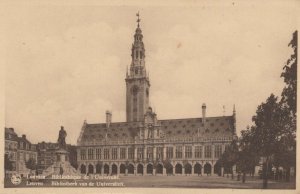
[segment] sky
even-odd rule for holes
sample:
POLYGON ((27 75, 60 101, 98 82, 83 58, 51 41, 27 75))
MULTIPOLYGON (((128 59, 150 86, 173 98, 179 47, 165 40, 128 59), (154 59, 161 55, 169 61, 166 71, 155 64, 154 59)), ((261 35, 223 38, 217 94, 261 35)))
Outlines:
POLYGON ((295 0, 288 3, 277 1, 271 4, 227 1, 221 4, 196 1, 198 3, 153 5, 133 4, 113 6, 94 4, 51 4, 12 5, 6 10, 5 39, 6 64, 5 69, 5 126, 14 128, 19 135, 25 134, 32 143, 44 141, 56 143, 60 126, 64 126, 67 132, 67 143, 76 144, 84 119, 89 123, 105 123, 105 110, 111 110, 113 122, 125 121, 125 81, 126 69, 131 63, 130 51, 136 26, 136 12, 140 12, 141 24, 146 52, 146 68, 150 75, 150 102, 159 119, 193 118, 202 116, 201 105, 207 103, 207 116, 231 115, 234 103, 236 108, 238 133, 252 123, 251 119, 258 105, 265 101, 270 94, 280 95, 285 83, 280 76, 284 64, 292 52, 288 45, 297 24, 295 8, 297 4, 295 0))

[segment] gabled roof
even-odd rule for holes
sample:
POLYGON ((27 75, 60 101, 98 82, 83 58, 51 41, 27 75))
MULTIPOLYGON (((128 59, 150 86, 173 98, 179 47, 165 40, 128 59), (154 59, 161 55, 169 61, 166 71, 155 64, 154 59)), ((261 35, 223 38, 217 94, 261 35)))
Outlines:
MULTIPOLYGON (((222 116, 220 117, 207 117, 204 123, 202 118, 194 118, 176 119, 158 120, 160 136, 167 139, 177 137, 196 137, 194 136, 203 137, 231 137, 234 133, 234 116, 222 116)), ((108 128, 106 123, 90 124, 85 123, 85 126, 79 143, 90 142, 96 142, 104 140, 113 140, 111 141, 120 140, 133 140, 143 126, 143 122, 118 122, 114 123, 110 123, 108 128)))
POLYGON ((118 122, 114 123, 110 123, 109 127, 107 127, 106 123, 92 124, 86 124, 82 137, 81 142, 88 141, 94 141, 107 139, 114 140, 120 140, 124 139, 128 140, 132 139, 133 140, 135 135, 139 132, 139 128, 143 126, 141 122, 118 122))
POLYGON ((205 137, 216 137, 214 136, 222 137, 227 136, 225 137, 232 136, 234 132, 234 120, 233 116, 222 116, 220 117, 207 117, 204 123, 202 118, 195 118, 179 119, 159 120, 161 127, 161 129, 164 134, 165 138, 178 137, 176 136, 185 137, 190 137, 194 136, 205 137))

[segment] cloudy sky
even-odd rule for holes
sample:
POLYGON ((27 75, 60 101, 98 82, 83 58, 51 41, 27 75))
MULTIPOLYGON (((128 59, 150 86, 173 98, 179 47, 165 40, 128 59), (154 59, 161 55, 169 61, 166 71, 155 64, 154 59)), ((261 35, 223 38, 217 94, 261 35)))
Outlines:
POLYGON ((136 12, 140 11, 142 28, 146 52, 146 65, 150 75, 151 86, 150 93, 151 105, 157 113, 159 119, 201 117, 201 104, 206 103, 208 116, 223 116, 223 106, 225 106, 225 115, 232 115, 233 104, 236 104, 238 132, 249 125, 258 105, 272 93, 279 95, 284 85, 280 76, 284 63, 292 52, 287 46, 296 28, 296 0, 285 3, 276 1, 272 4, 242 3, 228 1, 222 4, 199 2, 197 4, 153 6, 134 5, 112 6, 93 4, 14 5, 7 9, 6 35, 5 112, 5 127, 14 127, 19 135, 25 133, 31 142, 47 141, 56 142, 61 124, 68 131, 67 142, 75 144, 80 132, 84 119, 89 123, 105 122, 105 112, 108 108, 113 114, 113 121, 125 121, 125 80, 126 68, 131 62, 130 51, 136 24, 136 12))

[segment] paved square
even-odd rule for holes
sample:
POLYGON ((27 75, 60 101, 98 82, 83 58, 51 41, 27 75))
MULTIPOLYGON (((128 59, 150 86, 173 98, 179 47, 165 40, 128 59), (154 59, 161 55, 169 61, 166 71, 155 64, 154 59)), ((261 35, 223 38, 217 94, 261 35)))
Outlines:
MULTIPOLYGON (((136 176, 124 176, 119 178, 121 182, 122 181, 126 187, 156 187, 163 188, 161 187, 170 188, 222 188, 245 189, 262 189, 262 180, 255 177, 254 178, 248 177, 246 179, 246 183, 242 183, 241 181, 237 181, 236 177, 232 180, 231 178, 215 176, 136 176)), ((295 189, 295 182, 285 183, 287 182, 279 182, 269 181, 269 189, 295 189)))

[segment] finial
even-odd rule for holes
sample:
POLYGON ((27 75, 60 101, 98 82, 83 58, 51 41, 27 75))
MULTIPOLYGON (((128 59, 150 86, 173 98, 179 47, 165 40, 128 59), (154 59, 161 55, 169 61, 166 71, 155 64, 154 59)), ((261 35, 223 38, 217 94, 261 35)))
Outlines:
POLYGON ((139 10, 138 13, 135 15, 139 18, 137 20, 138 26, 139 28, 139 22, 142 20, 138 17, 141 16, 139 14, 139 10))
POLYGON ((233 113, 235 114, 236 113, 235 104, 233 106, 233 113))
POLYGON ((225 116, 225 105, 223 105, 223 116, 225 116))

